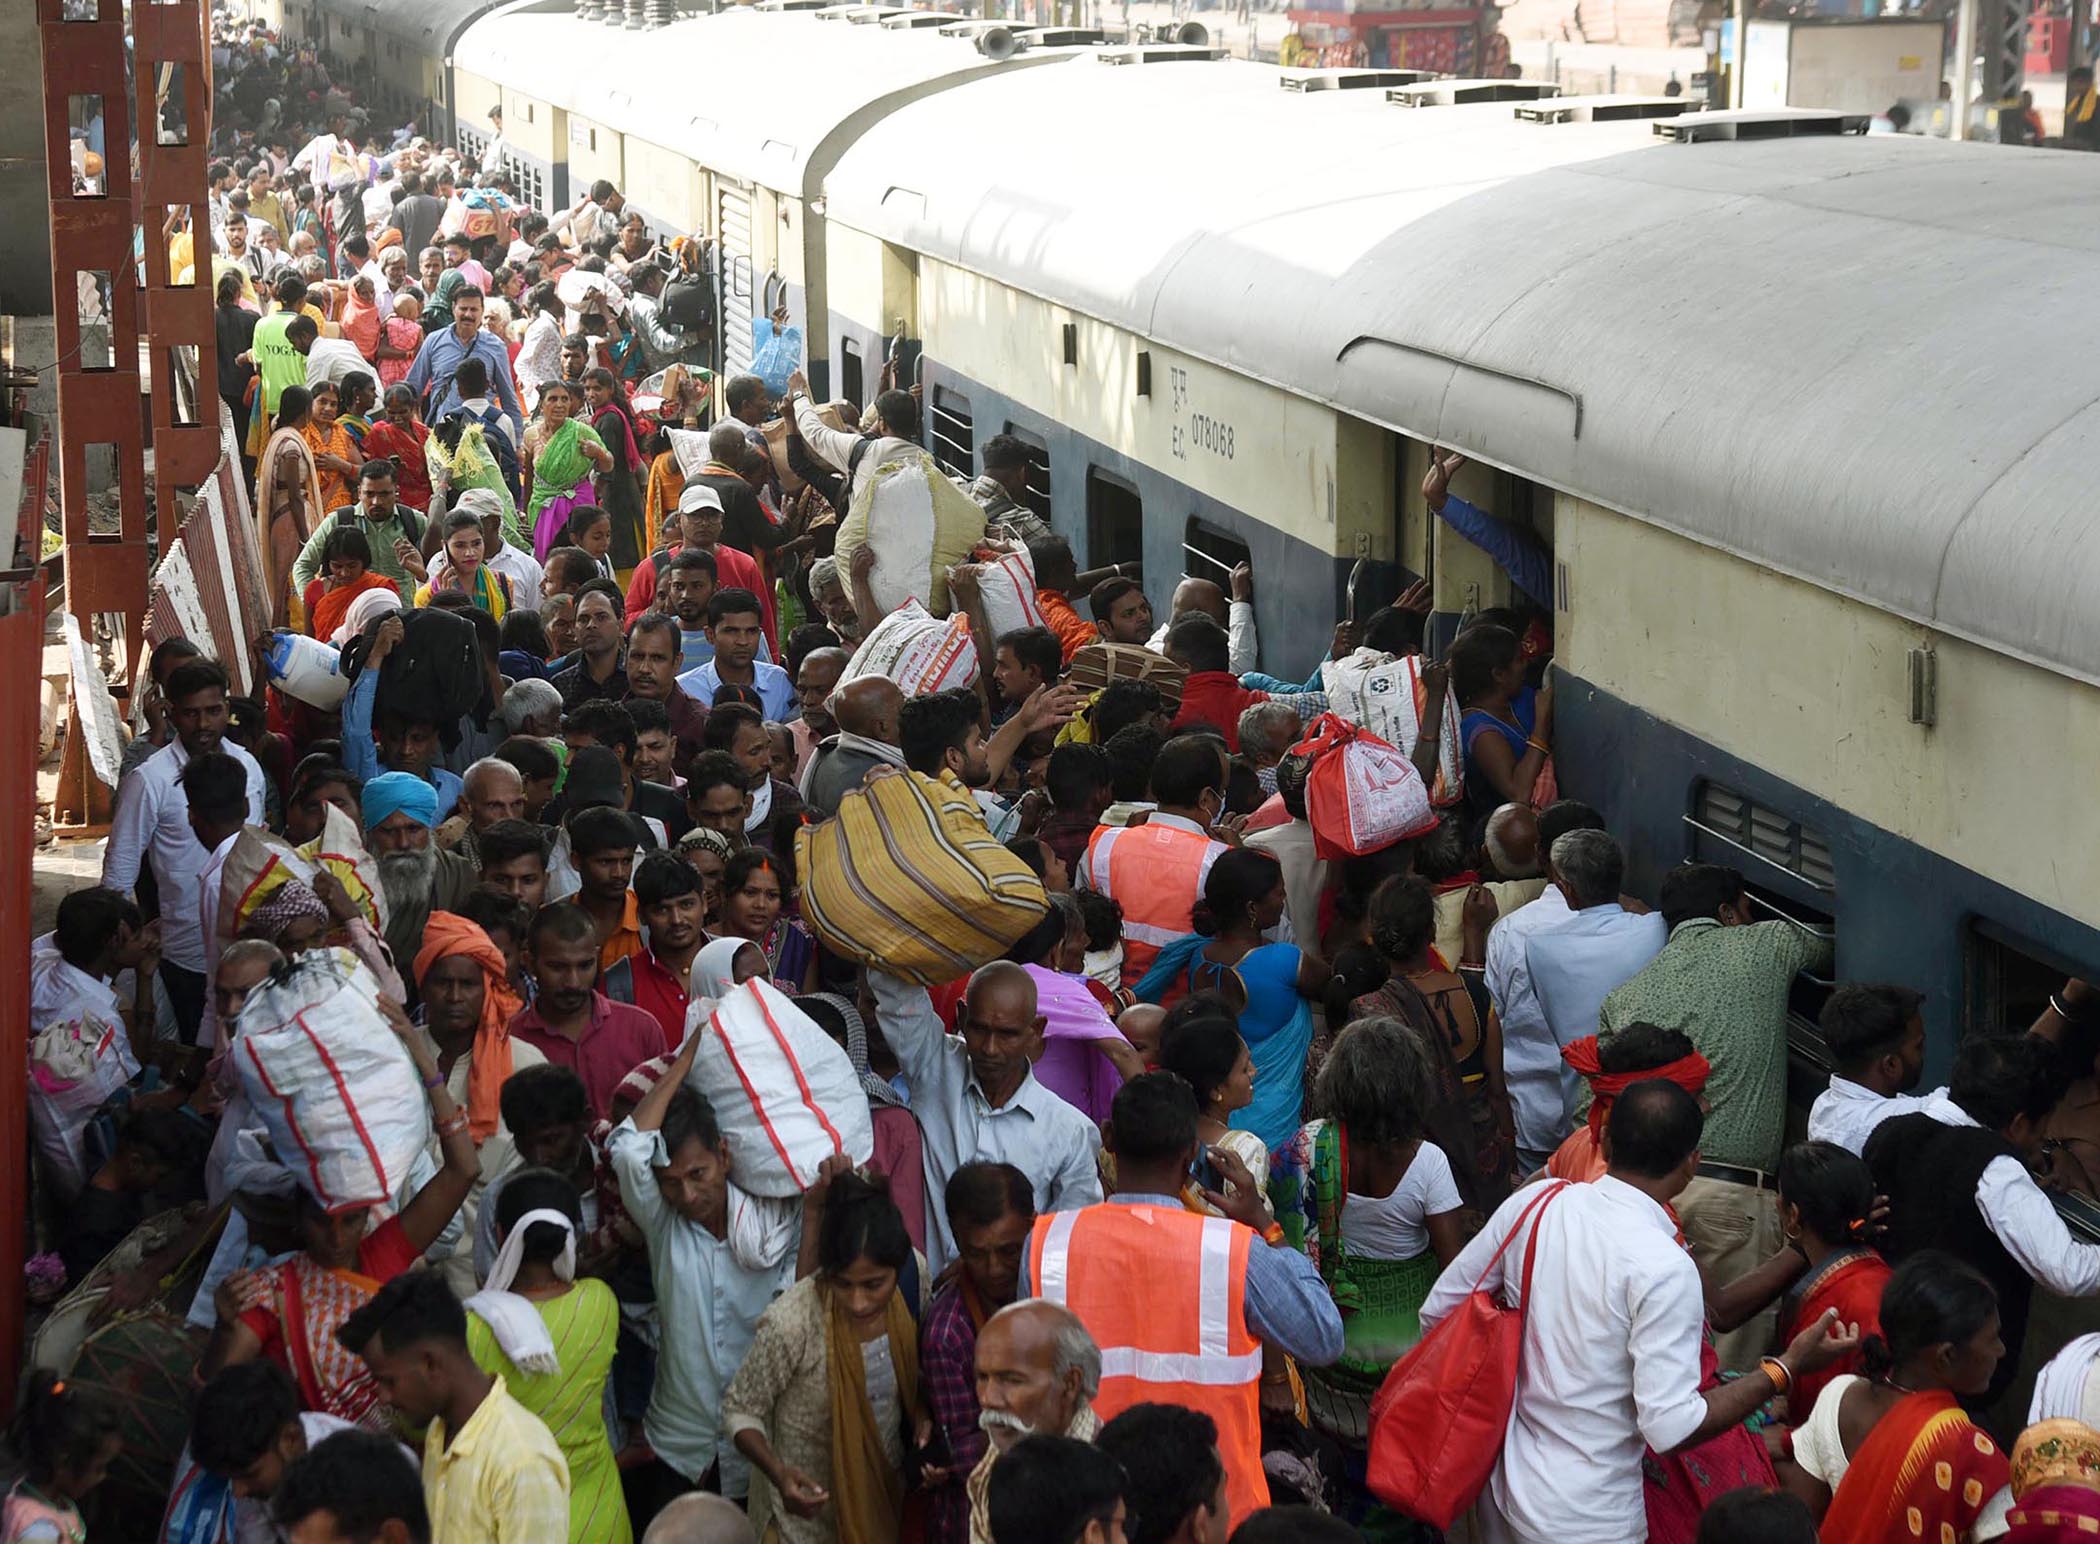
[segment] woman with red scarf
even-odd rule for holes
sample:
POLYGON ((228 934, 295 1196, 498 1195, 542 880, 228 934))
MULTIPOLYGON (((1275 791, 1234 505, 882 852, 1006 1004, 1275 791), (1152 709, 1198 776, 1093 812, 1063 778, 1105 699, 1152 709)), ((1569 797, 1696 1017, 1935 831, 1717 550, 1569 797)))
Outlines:
POLYGON ((382 418, 373 422, 365 435, 363 451, 366 460, 390 460, 395 467, 398 503, 422 513, 428 512, 432 494, 424 448, 429 431, 416 415, 416 398, 413 389, 402 383, 389 388, 385 394, 382 418))

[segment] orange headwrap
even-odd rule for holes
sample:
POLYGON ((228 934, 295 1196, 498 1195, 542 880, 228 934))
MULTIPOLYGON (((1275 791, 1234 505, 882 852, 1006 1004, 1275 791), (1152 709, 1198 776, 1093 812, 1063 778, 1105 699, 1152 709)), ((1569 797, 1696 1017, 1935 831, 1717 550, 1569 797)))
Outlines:
POLYGON ((470 1133, 477 1146, 494 1133, 499 1122, 500 1089, 513 1070, 509 1026, 522 1004, 510 985, 505 958, 480 926, 451 912, 432 911, 424 933, 424 941, 414 960, 414 974, 419 984, 438 960, 461 954, 475 961, 484 972, 485 998, 470 1057, 467 1106, 470 1133))
POLYGON ((1698 1051, 1663 1065, 1624 1073, 1606 1074, 1601 1071, 1598 1037, 1590 1035, 1572 1042, 1561 1050, 1564 1061, 1589 1082, 1593 1098, 1587 1121, 1591 1132, 1600 1136, 1603 1122, 1617 1096, 1634 1083, 1656 1079, 1674 1082, 1696 1096, 1702 1091, 1712 1071, 1708 1060, 1698 1051))

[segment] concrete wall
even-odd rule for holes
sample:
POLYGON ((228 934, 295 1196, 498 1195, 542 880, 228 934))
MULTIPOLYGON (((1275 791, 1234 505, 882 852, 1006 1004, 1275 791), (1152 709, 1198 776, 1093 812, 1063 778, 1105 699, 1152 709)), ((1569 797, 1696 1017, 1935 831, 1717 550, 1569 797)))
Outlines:
POLYGON ((0 244, 0 314, 45 316, 53 309, 38 26, 34 6, 27 0, 7 0, 0 4, 0 56, 17 62, 9 68, 10 89, 0 93, 0 228, 8 231, 8 239, 0 244))

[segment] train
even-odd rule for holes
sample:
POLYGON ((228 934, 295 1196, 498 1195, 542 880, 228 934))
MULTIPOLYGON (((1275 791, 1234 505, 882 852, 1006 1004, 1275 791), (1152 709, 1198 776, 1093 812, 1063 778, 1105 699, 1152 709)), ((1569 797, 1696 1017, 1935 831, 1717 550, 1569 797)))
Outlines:
MULTIPOLYGON (((1597 805, 1626 842, 1633 890, 1688 858, 1736 865, 1771 915, 1835 938, 1837 978, 1903 981, 1923 991, 1934 1080, 1964 1034, 2025 1025, 2064 978, 2100 971, 2100 865, 2076 771, 2100 753, 2100 554, 2079 542, 2100 433, 2093 359, 2100 165, 2074 154, 1862 133, 1863 119, 1825 112, 1701 113, 1679 98, 1559 97, 1547 82, 1421 80, 1403 72, 1288 70, 1226 58, 1197 33, 1148 42, 1073 29, 1008 29, 937 13, 780 0, 638 28, 616 6, 523 0, 468 20, 436 71, 463 138, 500 102, 513 169, 554 207, 605 177, 655 229, 713 236, 720 256, 720 368, 749 360, 750 318, 788 306, 820 389, 865 402, 886 360, 923 388, 929 449, 956 473, 1002 432, 1032 448, 1028 501, 1071 541, 1083 567, 1140 560, 1156 608, 1180 578, 1252 562, 1263 669, 1298 677, 1316 666, 1350 594, 1390 596, 1407 575, 1428 575, 1443 636, 1463 613, 1521 599, 1489 556, 1428 513, 1419 488, 1434 446, 1468 455, 1454 491, 1551 548, 1557 758, 1563 791, 1597 805)), ((1829 981, 1796 983, 1792 1070, 1797 1118, 1829 1069, 1813 1024, 1829 981)))

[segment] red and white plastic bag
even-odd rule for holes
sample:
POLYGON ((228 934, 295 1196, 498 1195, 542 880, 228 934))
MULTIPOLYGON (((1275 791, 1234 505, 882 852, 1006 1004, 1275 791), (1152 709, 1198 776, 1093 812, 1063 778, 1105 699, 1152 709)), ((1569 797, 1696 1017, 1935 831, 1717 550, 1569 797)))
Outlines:
POLYGON ((1312 757, 1305 793, 1308 820, 1313 829, 1317 856, 1331 860, 1375 852, 1433 829, 1438 820, 1420 776, 1406 756, 1384 740, 1329 711, 1315 722, 1307 738, 1291 748, 1293 753, 1312 757))

